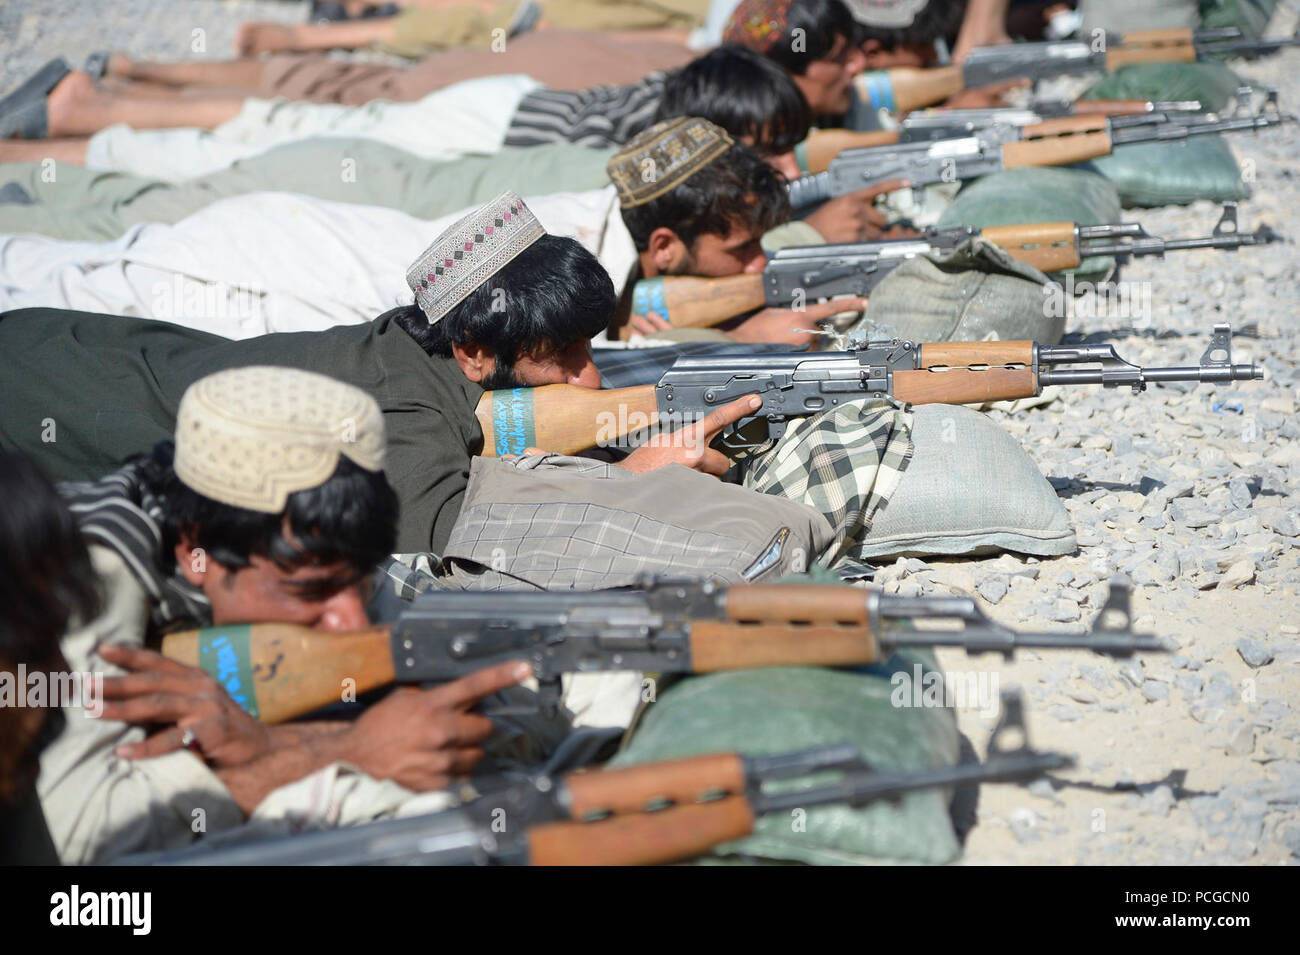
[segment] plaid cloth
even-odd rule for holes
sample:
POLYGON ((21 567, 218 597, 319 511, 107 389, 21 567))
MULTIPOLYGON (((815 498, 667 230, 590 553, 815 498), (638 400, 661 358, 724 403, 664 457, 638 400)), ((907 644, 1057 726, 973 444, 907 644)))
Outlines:
POLYGON ((896 490, 914 451, 911 439, 912 414, 907 408, 888 399, 874 397, 851 400, 837 407, 794 422, 773 448, 746 461, 743 486, 762 493, 778 495, 810 505, 823 513, 835 531, 834 542, 819 558, 822 566, 840 568, 846 562, 858 563, 854 548, 869 533, 874 516, 896 490))
POLYGON ((594 361, 602 377, 604 388, 623 388, 657 383, 678 358, 685 355, 748 356, 770 353, 789 353, 803 350, 790 345, 700 342, 693 342, 646 348, 593 348, 594 361))

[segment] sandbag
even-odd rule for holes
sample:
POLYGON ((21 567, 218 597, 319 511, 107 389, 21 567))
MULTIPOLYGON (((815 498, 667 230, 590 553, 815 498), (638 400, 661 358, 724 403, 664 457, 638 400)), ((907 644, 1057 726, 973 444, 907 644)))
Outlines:
MULTIPOLYGON (((1120 221, 1121 207, 1119 195, 1113 184, 1104 176, 1087 170, 1055 167, 1020 167, 1006 170, 974 180, 961 191, 939 220, 938 229, 965 226, 979 227, 1069 221, 1087 225, 1106 224, 1120 221)), ((1078 267, 1053 273, 1057 277, 1073 275, 1076 281, 1101 282, 1114 270, 1115 260, 1109 256, 1095 256, 1083 260, 1078 267)))
POLYGON ((1237 89, 1247 83, 1230 69, 1218 62, 1132 63, 1103 77, 1083 94, 1080 99, 1144 99, 1156 101, 1173 101, 1194 100, 1200 102, 1204 110, 1220 111, 1232 100, 1237 89))
POLYGON ((1140 30, 1197 27, 1200 17, 1197 0, 1079 0, 1077 8, 1083 20, 1079 35, 1086 39, 1094 35, 1093 30, 1101 30, 1112 33, 1122 33, 1140 30))
POLYGON ((949 255, 919 255, 899 265, 871 292, 864 316, 849 332, 849 336, 871 340, 897 338, 918 341, 1034 339, 1051 345, 1059 342, 1064 331, 1065 317, 1044 310, 1046 276, 1035 268, 1011 258, 1002 249, 978 238, 963 243, 949 255))
POLYGON ((1200 4, 1201 24, 1202 29, 1213 29, 1229 27, 1240 29, 1246 37, 1257 38, 1264 35, 1268 24, 1276 7, 1276 0, 1203 0, 1200 4))
MULTIPOLYGON (((867 763, 880 769, 904 771, 955 765, 960 756, 960 742, 953 711, 942 707, 894 705, 891 696, 914 698, 909 681, 917 664, 929 672, 936 667, 932 653, 896 654, 886 665, 858 671, 805 668, 779 668, 727 672, 685 679, 662 691, 655 702, 649 704, 628 745, 609 765, 621 766, 723 751, 766 755, 850 742, 867 763)), ((883 800, 858 809, 839 804, 759 817, 753 835, 713 849, 701 862, 756 861, 820 864, 947 863, 957 858, 961 849, 949 815, 950 791, 930 789, 906 795, 896 804, 883 800)), ((836 775, 823 773, 794 781, 793 789, 833 781, 836 775)))
POLYGON ((1088 164, 1113 182, 1125 207, 1151 207, 1186 204, 1199 200, 1222 202, 1250 198, 1251 189, 1244 180, 1236 157, 1226 139, 1216 134, 1193 137, 1178 143, 1143 143, 1118 146, 1107 156, 1093 160, 1088 164))
POLYGON ((924 405, 913 408, 913 457, 888 503, 877 512, 870 531, 855 550, 855 558, 878 562, 902 556, 985 554, 1004 550, 1039 556, 1070 554, 1078 547, 1067 514, 1055 492, 1021 444, 993 420, 969 408, 945 405, 924 405))

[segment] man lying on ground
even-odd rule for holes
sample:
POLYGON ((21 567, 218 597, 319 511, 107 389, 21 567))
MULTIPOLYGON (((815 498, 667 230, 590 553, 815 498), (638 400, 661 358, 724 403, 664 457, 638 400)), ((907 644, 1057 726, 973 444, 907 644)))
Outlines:
POLYGON ((367 820, 414 792, 441 790, 477 765, 494 727, 488 718, 468 711, 482 698, 527 678, 528 665, 508 663, 429 690, 403 689, 372 705, 354 721, 323 720, 267 727, 245 712, 231 696, 252 676, 232 651, 235 671, 223 684, 196 668, 168 661, 155 652, 162 632, 176 628, 276 620, 338 632, 368 625, 365 606, 375 565, 392 550, 398 501, 384 474, 384 420, 376 403, 361 390, 318 375, 283 368, 249 367, 204 377, 186 390, 177 411, 176 435, 98 482, 64 487, 103 591, 103 608, 74 623, 60 644, 69 672, 108 674, 97 697, 63 701, 64 731, 41 755, 38 793, 55 844, 64 863, 100 862, 121 853, 184 846, 197 835, 237 826, 254 812, 325 825, 367 820), (275 791, 318 771, 315 799, 275 791))

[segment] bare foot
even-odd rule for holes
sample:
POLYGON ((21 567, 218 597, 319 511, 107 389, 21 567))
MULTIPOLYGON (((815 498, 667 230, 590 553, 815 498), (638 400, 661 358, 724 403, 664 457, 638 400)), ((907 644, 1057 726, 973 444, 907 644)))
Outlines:
POLYGON ((81 123, 88 109, 93 109, 95 104, 102 96, 88 74, 79 70, 75 70, 68 73, 47 96, 48 138, 76 135, 85 131, 81 123))
POLYGON ((295 33, 292 27, 266 22, 247 22, 240 25, 236 34, 235 44, 237 57, 255 56, 265 52, 275 52, 293 49, 295 33))

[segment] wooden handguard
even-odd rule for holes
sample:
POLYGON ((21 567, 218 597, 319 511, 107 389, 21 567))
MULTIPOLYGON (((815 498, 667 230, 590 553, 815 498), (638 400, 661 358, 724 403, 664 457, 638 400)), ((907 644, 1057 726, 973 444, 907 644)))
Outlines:
POLYGON ((906 370, 893 372, 894 396, 898 400, 915 404, 939 403, 952 404, 972 404, 1034 396, 1038 393, 1036 376, 1032 368, 1014 369, 991 367, 986 369, 951 368, 942 371, 920 370, 906 370))
POLYGON ((844 129, 833 128, 812 131, 806 141, 806 152, 807 172, 814 173, 825 171, 831 162, 841 152, 849 149, 873 147, 896 144, 899 140, 897 131, 881 130, 862 132, 844 129))
POLYGON ((1071 222, 1056 222, 986 227, 981 230, 982 237, 1004 249, 1012 257, 1030 264, 1044 272, 1049 272, 1076 267, 1080 262, 1075 239, 1075 224, 1071 222))
POLYGON ((1073 110, 1076 115, 1107 115, 1111 116, 1126 115, 1138 115, 1150 113, 1150 103, 1146 100, 1100 100, 1079 100, 1074 103, 1073 110))
POLYGON ((187 665, 200 666, 216 677, 236 699, 264 723, 278 723, 343 700, 344 679, 355 681, 346 688, 357 694, 392 683, 395 678, 388 626, 341 633, 332 633, 292 624, 252 624, 183 631, 163 637, 162 655, 187 665), (200 643, 205 649, 200 660, 200 643))
POLYGON ((1122 40, 1122 46, 1183 45, 1190 45, 1194 43, 1194 32, 1192 28, 1166 28, 1124 32, 1122 40))
POLYGON ((603 390, 563 384, 484 393, 474 412, 485 437, 480 454, 487 456, 520 452, 529 445, 561 454, 575 454, 604 442, 611 442, 658 420, 658 404, 654 385, 608 390, 603 390), (498 434, 497 422, 503 426, 498 434))
POLYGON ((1002 146, 1002 155, 1005 168, 1064 165, 1106 155, 1111 152, 1111 141, 1108 133, 1104 131, 1091 131, 1034 140, 1007 143, 1002 146))
MULTIPOLYGON (((762 307, 765 303, 764 282, 762 274, 741 274, 718 278, 705 278, 690 276, 676 276, 642 280, 649 283, 661 283, 658 290, 662 295, 649 296, 656 302, 656 307, 647 310, 670 322, 675 327, 709 327, 762 307)), ((626 340, 632 337, 634 330, 629 322, 619 329, 620 338, 626 340)), ((634 304, 632 315, 639 311, 634 304)))
POLYGON ((1131 47, 1123 46, 1108 50, 1106 54, 1106 67, 1109 72, 1126 65, 1150 62, 1193 62, 1196 58, 1196 48, 1190 43, 1180 44, 1131 47))
POLYGON ((571 774, 564 780, 570 797, 570 813, 576 821, 595 813, 623 814, 643 812, 653 803, 661 800, 681 804, 693 803, 708 795, 718 793, 741 794, 745 785, 745 771, 742 758, 734 754, 715 754, 624 768, 600 770, 571 774))
POLYGON ((726 613, 729 620, 740 623, 820 623, 859 626, 866 624, 868 620, 866 592, 856 588, 827 585, 752 585, 745 587, 731 587, 726 592, 726 613))
MULTIPOLYGON (((895 114, 903 114, 919 108, 936 104, 961 91, 965 87, 961 67, 954 65, 932 68, 896 67, 885 71, 891 86, 895 114)), ((858 78, 859 98, 868 103, 872 102, 871 97, 862 95, 862 90, 870 75, 865 73, 858 78)))
POLYGON ((1107 128, 1108 116, 1096 114, 1084 114, 1051 119, 1022 127, 1022 137, 1026 140, 1048 136, 1053 136, 1076 132, 1103 130, 1107 128))
POLYGON ((920 346, 920 368, 962 368, 973 365, 985 365, 1032 364, 1034 342, 1023 340, 1006 341, 966 342, 944 342, 926 343, 920 346))
POLYGON ((753 830, 754 814, 744 796, 733 796, 714 801, 653 812, 620 815, 596 822, 560 822, 533 827, 528 833, 530 864, 542 866, 566 866, 653 865, 686 860, 700 855, 719 844, 743 837, 753 830))
POLYGON ((845 666, 872 663, 880 658, 879 647, 864 625, 848 626, 825 624, 794 626, 787 624, 740 624, 697 621, 691 625, 691 662, 693 672, 704 673, 775 666, 845 666))

